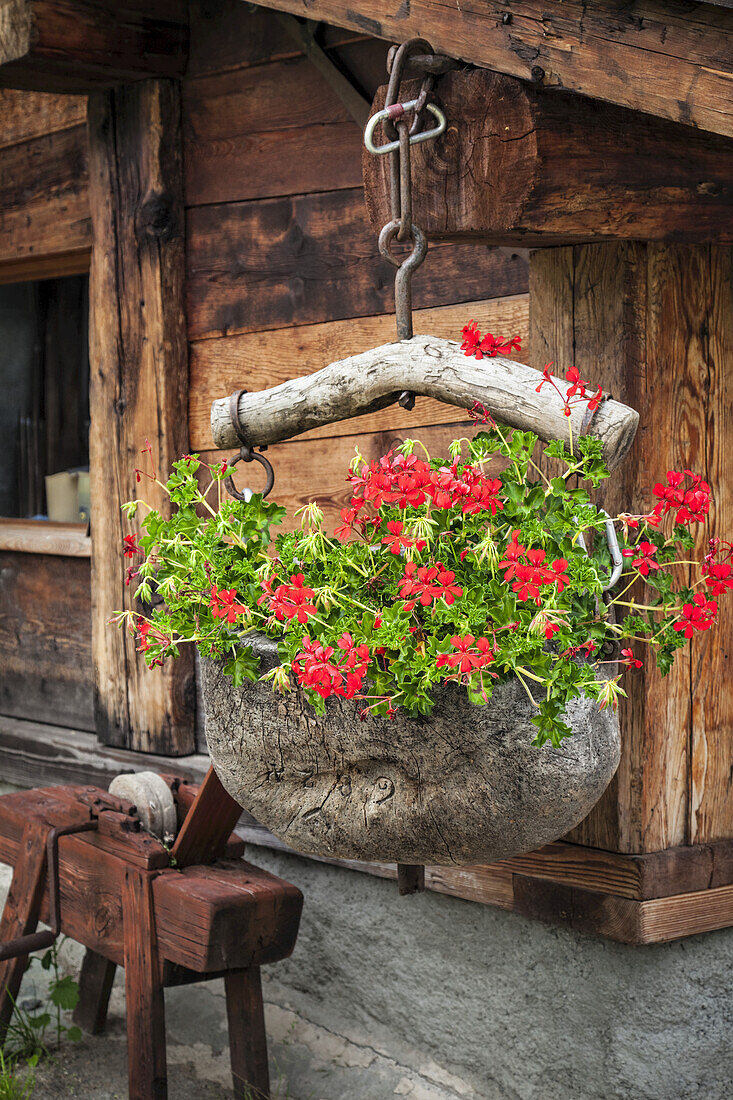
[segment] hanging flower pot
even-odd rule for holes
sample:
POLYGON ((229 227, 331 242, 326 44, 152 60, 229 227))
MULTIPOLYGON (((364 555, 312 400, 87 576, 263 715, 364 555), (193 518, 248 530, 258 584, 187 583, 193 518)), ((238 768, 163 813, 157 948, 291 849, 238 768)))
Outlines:
MULTIPOLYGON (((409 863, 465 864, 500 859, 556 839, 582 820, 608 784, 619 762, 618 700, 624 693, 617 658, 629 669, 642 665, 628 643, 649 642, 664 674, 684 641, 714 625, 718 596, 733 586, 732 547, 717 540, 690 581, 691 526, 706 520, 710 486, 689 471, 668 473, 645 514, 609 518, 589 497, 606 475, 603 440, 572 431, 579 405, 584 426, 600 400, 574 370, 566 387, 547 372, 533 378, 532 393, 549 386, 565 412, 568 440, 551 442, 543 451, 565 473, 551 478, 536 463, 537 434, 496 424, 485 408, 474 405, 472 415, 487 426, 472 439, 457 440, 446 459, 433 459, 416 440, 368 464, 358 454, 347 476, 352 495, 333 534, 315 504, 299 510, 300 530, 270 538, 286 511, 258 495, 222 500, 222 482, 233 473, 226 463, 208 468, 192 455, 177 462, 167 485, 174 508, 170 520, 151 510, 143 519, 144 537, 125 539, 139 599, 165 601, 148 616, 122 612, 150 665, 177 655, 182 644, 195 643, 201 653, 206 732, 214 765, 227 790, 257 819, 298 850, 330 856, 409 863), (617 527, 623 551, 616 553, 609 529, 617 527)), ((482 342, 468 325, 463 350, 475 355, 482 342)))
MULTIPOLYGON (((617 717, 611 708, 600 710, 597 701, 583 695, 569 702, 562 717, 575 732, 558 747, 536 745, 535 710, 517 676, 495 685, 488 705, 476 706, 457 682, 438 686, 430 715, 413 717, 398 709, 393 718, 360 718, 364 700, 329 697, 323 715, 317 715, 302 688, 275 698, 268 682, 248 682, 236 689, 222 662, 206 659, 201 663, 207 741, 214 766, 226 790, 276 835, 300 852, 340 858, 413 864, 466 864, 497 861, 555 840, 583 820, 605 789, 619 765, 620 739, 617 717)), ((259 656, 264 674, 281 667, 275 640, 257 635, 245 642, 259 656)))

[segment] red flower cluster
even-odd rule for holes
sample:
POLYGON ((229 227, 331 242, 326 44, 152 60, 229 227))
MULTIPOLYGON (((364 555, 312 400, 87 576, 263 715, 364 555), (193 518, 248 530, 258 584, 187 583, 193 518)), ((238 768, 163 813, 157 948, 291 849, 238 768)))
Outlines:
POLYGON ((693 602, 684 604, 682 615, 682 621, 673 624, 673 629, 678 632, 682 631, 687 639, 692 638, 695 632, 709 630, 714 623, 718 608, 717 602, 708 600, 701 592, 694 596, 693 602))
MULTIPOLYGON (((137 632, 138 652, 145 653, 155 646, 167 645, 168 640, 164 634, 154 627, 152 623, 146 620, 138 621, 137 632)), ((152 661, 148 661, 150 667, 163 664, 162 656, 152 661)))
POLYGON ((657 546, 647 541, 642 541, 634 548, 622 550, 622 556, 633 558, 632 567, 638 570, 641 575, 648 576, 650 569, 657 570, 661 568, 660 564, 654 560, 654 555, 657 551, 657 546))
POLYGON ((601 386, 592 397, 587 394, 586 388, 590 383, 581 379, 580 373, 576 367, 570 367, 566 373, 566 379, 570 384, 565 394, 562 393, 549 369, 554 364, 548 363, 543 371, 543 379, 536 388, 536 392, 540 392, 545 384, 549 383, 562 399, 564 406, 563 410, 566 417, 571 415, 573 405, 583 401, 587 402, 588 410, 595 411, 599 406, 603 393, 601 386), (578 399, 573 401, 573 397, 578 399))
POLYGON ((389 521, 387 524, 388 535, 382 538, 382 543, 387 544, 390 552, 395 555, 399 554, 402 548, 409 549, 414 545, 419 552, 425 548, 426 540, 414 540, 402 534, 405 525, 399 521, 389 521))
POLYGON ((314 599, 315 593, 313 589, 304 585, 304 577, 302 573, 291 575, 290 584, 281 584, 273 591, 273 579, 262 582, 263 595, 258 598, 258 605, 267 602, 269 608, 279 621, 296 619, 298 623, 303 624, 307 622, 310 616, 315 615, 317 609, 310 601, 314 599))
POLYGON ((456 652, 449 654, 441 654, 437 657, 436 664, 438 668, 446 666, 456 670, 461 676, 469 676, 476 670, 483 668, 494 660, 494 654, 492 644, 487 637, 481 637, 476 640, 473 635, 469 634, 463 636, 453 636, 450 640, 456 652))
POLYGON ((334 648, 312 640, 307 636, 303 636, 303 647, 291 664, 301 686, 309 687, 325 699, 333 694, 347 698, 353 698, 361 689, 364 676, 368 666, 370 656, 368 646, 364 645, 355 646, 351 634, 347 632, 342 635, 337 644, 343 652, 335 661, 331 660, 335 652, 334 648))
POLYGON ((536 604, 540 606, 540 587, 550 584, 556 585, 558 592, 562 592, 569 579, 567 575, 568 561, 562 557, 550 563, 546 562, 546 551, 528 549, 517 541, 520 532, 515 530, 505 553, 505 559, 498 563, 498 568, 505 570, 504 579, 507 583, 513 580, 512 589, 520 600, 534 599, 536 604))
POLYGON ((638 669, 643 667, 643 661, 635 657, 631 648, 621 649, 622 663, 628 668, 638 669))
POLYGON ((143 555, 143 551, 137 541, 137 536, 134 534, 124 536, 123 542, 124 548, 124 557, 131 558, 138 554, 143 555))
POLYGON ((653 509, 654 514, 661 517, 671 511, 676 512, 675 524, 688 524, 694 522, 703 522, 709 511, 711 492, 709 484, 702 480, 701 475, 695 475, 689 470, 667 472, 667 484, 656 483, 653 490, 654 495, 660 499, 653 509), (684 486, 685 479, 689 479, 691 484, 684 486))
MULTIPOLYGON (((335 529, 335 535, 342 542, 357 530, 363 532, 367 524, 380 523, 378 518, 368 518, 362 511, 368 502, 377 510, 384 504, 393 504, 403 509, 409 506, 418 507, 430 497, 435 507, 443 509, 459 506, 464 513, 475 514, 483 510, 490 511, 492 516, 505 507, 498 495, 502 487, 501 479, 486 477, 474 466, 467 466, 459 472, 459 459, 455 460, 451 466, 433 470, 429 464, 415 455, 394 455, 390 452, 358 474, 352 472, 347 479, 355 488, 349 507, 341 510, 342 524, 335 529)), ((401 536, 401 531, 393 531, 392 524, 388 524, 388 532, 401 536)), ((385 537, 382 541, 394 545, 394 539, 385 537)))
POLYGON ((730 561, 733 557, 733 545, 716 537, 709 540, 709 548, 702 564, 702 573, 711 595, 718 596, 733 588, 733 566, 730 561), (718 554, 722 554, 722 560, 717 560, 718 554))
POLYGON ((401 581, 400 597, 407 600, 403 607, 407 612, 412 611, 418 602, 425 608, 435 600, 443 598, 448 605, 452 605, 456 598, 463 596, 463 589, 454 583, 455 573, 447 569, 439 562, 432 566, 418 566, 413 562, 408 562, 405 567, 405 573, 401 581))
POLYGON ((460 349, 468 356, 473 356, 479 360, 485 357, 509 356, 513 350, 521 351, 521 339, 518 335, 506 340, 501 340, 488 333, 483 337, 475 321, 471 320, 462 330, 463 342, 460 349))
POLYGON ((228 589, 217 589, 216 585, 212 584, 210 592, 210 607, 214 617, 225 619, 229 624, 233 624, 237 616, 247 612, 249 608, 235 602, 236 588, 228 589))

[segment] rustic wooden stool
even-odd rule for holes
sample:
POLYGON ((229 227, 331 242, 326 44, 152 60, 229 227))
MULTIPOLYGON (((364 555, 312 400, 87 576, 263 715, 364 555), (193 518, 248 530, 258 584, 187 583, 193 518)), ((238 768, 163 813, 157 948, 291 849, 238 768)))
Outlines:
POLYGON ((60 932, 86 946, 75 1022, 93 1032, 103 1031, 116 965, 125 967, 130 1100, 165 1100, 167 1093, 163 987, 224 977, 235 1096, 270 1097, 260 966, 287 957, 295 946, 303 900, 299 889, 243 860, 244 843, 231 832, 241 812, 211 770, 200 788, 166 775, 177 802, 180 830, 171 851, 142 828, 132 805, 97 788, 73 786, 37 789, 0 796, 0 861, 14 865, 13 879, 0 924, 0 1042, 9 1024, 29 952, 49 946, 60 932), (39 920, 50 925, 51 932, 35 932, 39 920))

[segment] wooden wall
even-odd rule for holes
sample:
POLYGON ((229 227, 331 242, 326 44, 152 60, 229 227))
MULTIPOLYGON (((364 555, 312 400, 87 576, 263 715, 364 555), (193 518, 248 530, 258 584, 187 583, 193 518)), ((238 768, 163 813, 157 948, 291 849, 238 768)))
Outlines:
POLYGON ((87 193, 86 144, 85 121, 87 100, 82 96, 64 96, 0 89, 0 282, 82 273, 87 269, 91 245, 91 231, 87 193))
MULTIPOLYGON (((236 1, 193 4, 190 72, 183 86, 184 161, 187 214, 187 303, 190 350, 190 441, 192 449, 208 451, 210 400, 239 388, 261 389, 395 338, 392 289, 394 269, 379 257, 375 235, 368 222, 361 187, 361 131, 319 72, 301 53, 273 12, 252 12, 236 1)), ((527 266, 523 257, 482 246, 434 246, 415 278, 416 330, 455 338, 471 316, 496 333, 528 335, 527 266)), ((430 447, 440 447, 454 436, 455 429, 434 427, 456 421, 455 411, 421 399, 411 414, 397 408, 317 431, 269 449, 276 474, 275 498, 293 510, 308 499, 320 499, 332 524, 346 497, 344 477, 357 440, 364 456, 379 455, 406 434, 420 434, 430 447)), ((356 74, 369 99, 385 78, 386 44, 332 27, 325 36, 329 54, 356 74)))
MULTIPOLYGON (((0 523, 0 715, 15 719, 18 730, 28 721, 93 731, 89 550, 75 532, 69 537, 45 525, 32 553, 27 550, 33 537, 33 525, 0 523), (47 552, 39 552, 41 539, 47 552)), ((86 97, 0 90, 0 283, 80 273, 87 269, 91 244, 86 165, 86 97)))

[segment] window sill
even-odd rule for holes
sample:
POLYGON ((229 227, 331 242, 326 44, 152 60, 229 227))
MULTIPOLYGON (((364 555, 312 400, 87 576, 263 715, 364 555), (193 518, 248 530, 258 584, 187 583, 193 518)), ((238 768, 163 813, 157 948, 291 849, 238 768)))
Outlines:
POLYGON ((85 524, 68 524, 43 521, 0 518, 0 551, 7 551, 55 555, 69 557, 91 557, 91 538, 86 535, 87 528, 85 524))

